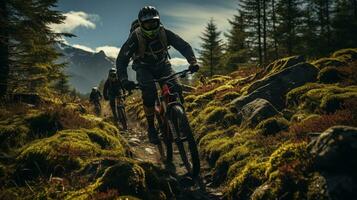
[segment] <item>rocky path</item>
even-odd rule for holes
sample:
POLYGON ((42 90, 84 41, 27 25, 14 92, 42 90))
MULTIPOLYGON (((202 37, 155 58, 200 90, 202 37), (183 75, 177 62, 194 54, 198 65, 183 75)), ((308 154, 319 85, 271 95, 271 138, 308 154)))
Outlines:
MULTIPOLYGON (((208 165, 203 161, 201 161, 201 181, 201 186, 200 186, 189 179, 185 178, 185 169, 180 159, 179 152, 174 148, 174 160, 175 170, 171 169, 172 177, 167 177, 177 179, 182 191, 180 196, 176 196, 176 199, 180 200, 184 200, 188 199, 193 200, 218 200, 224 198, 220 188, 216 188, 210 187, 211 183, 208 165)), ((157 149, 155 145, 150 144, 147 139, 146 130, 142 127, 133 119, 129 119, 129 130, 125 132, 124 136, 130 144, 133 154, 134 159, 142 161, 149 161, 162 168, 166 167, 161 163, 159 154, 157 149)))

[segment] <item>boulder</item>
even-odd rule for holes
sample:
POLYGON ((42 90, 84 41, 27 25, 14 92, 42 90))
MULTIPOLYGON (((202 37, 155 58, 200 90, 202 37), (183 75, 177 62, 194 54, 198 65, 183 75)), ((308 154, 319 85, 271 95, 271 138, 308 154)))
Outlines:
POLYGON ((309 144, 309 149, 311 153, 315 156, 315 166, 319 169, 326 171, 335 171, 337 170, 344 173, 347 172, 355 172, 357 168, 357 160, 351 155, 357 155, 357 128, 353 127, 343 126, 335 126, 328 129, 324 132, 318 137, 309 144))
POLYGON ((275 107, 279 110, 283 109, 285 105, 285 97, 286 93, 293 89, 303 85, 308 82, 315 82, 318 74, 318 69, 312 65, 308 63, 302 63, 286 68, 279 72, 273 74, 258 81, 260 87, 251 92, 244 96, 239 97, 233 100, 231 103, 238 111, 245 105, 250 102, 258 98, 267 99, 275 107))
POLYGON ((145 182, 145 172, 138 164, 131 162, 126 162, 124 161, 112 166, 107 169, 99 181, 99 185, 96 189, 102 192, 112 189, 117 189, 121 195, 133 195, 139 197, 143 197, 147 190, 145 182))
POLYGON ((279 113, 272 104, 268 101, 267 100, 258 98, 251 102, 247 104, 239 111, 238 115, 238 119, 240 119, 241 125, 247 127, 254 127, 260 123, 262 121, 266 119, 276 115, 279 114, 279 113))
POLYGON ((356 171, 357 167, 357 161, 355 157, 357 153, 357 128, 345 126, 335 126, 328 129, 311 142, 308 148, 310 152, 314 157, 314 165, 316 170, 318 171, 314 176, 309 187, 308 197, 312 197, 309 199, 315 199, 316 196, 321 196, 320 192, 324 192, 323 196, 329 197, 325 199, 354 199, 357 195, 357 175, 356 171))

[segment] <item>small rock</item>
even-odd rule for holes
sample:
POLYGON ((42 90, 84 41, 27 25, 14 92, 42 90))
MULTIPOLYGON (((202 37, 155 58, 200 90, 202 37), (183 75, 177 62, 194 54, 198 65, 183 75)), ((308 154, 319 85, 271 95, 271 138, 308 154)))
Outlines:
POLYGON ((151 155, 154 155, 155 153, 153 149, 146 147, 145 150, 147 152, 151 155))

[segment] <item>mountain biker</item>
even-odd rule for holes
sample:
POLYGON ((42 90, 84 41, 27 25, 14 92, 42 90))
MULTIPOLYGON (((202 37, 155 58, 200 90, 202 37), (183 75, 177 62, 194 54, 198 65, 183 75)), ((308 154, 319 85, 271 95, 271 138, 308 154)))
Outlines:
POLYGON ((98 89, 98 87, 93 87, 91 92, 90 95, 90 99, 89 97, 91 104, 92 102, 95 106, 96 103, 100 104, 100 100, 102 99, 102 95, 98 89))
POLYGON ((89 99, 92 104, 94 105, 94 109, 96 114, 97 115, 99 116, 101 112, 101 107, 100 100, 102 99, 102 95, 98 89, 97 87, 93 87, 91 92, 90 95, 89 99))
MULTIPOLYGON (((130 58, 133 58, 133 62, 132 66, 136 73, 136 77, 141 89, 145 115, 147 120, 149 141, 156 145, 159 141, 158 134, 154 124, 155 119, 154 110, 155 100, 157 96, 157 91, 154 83, 147 83, 148 81, 173 74, 174 72, 169 61, 168 47, 172 46, 180 52, 186 59, 190 65, 189 69, 192 72, 197 72, 199 68, 197 61, 191 46, 180 37, 171 31, 163 27, 160 21, 160 17, 158 11, 153 6, 146 6, 141 9, 138 15, 139 26, 132 32, 127 40, 123 45, 117 57, 116 64, 118 71, 118 75, 123 84, 123 87, 128 90, 131 90, 135 88, 135 83, 128 80, 127 69, 130 58)), ((172 82, 172 92, 178 92, 183 103, 182 89, 177 79, 172 82)))
POLYGON ((125 91, 120 80, 117 77, 117 72, 116 68, 111 68, 109 71, 107 80, 105 82, 103 91, 104 99, 110 102, 110 106, 112 111, 115 122, 118 122, 119 118, 118 117, 118 112, 117 108, 118 106, 117 104, 123 103, 123 94, 125 94, 125 91))

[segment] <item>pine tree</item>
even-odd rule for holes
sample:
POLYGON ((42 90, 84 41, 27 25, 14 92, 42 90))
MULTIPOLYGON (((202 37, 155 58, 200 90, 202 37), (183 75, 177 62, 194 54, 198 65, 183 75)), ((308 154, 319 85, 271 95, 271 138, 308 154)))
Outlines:
POLYGON ((276 15, 277 13, 278 26, 276 32, 277 38, 279 38, 279 48, 283 55, 292 55, 298 53, 301 45, 301 41, 299 37, 299 29, 301 29, 302 15, 301 5, 302 1, 300 0, 287 0, 285 1, 281 1, 277 2, 277 6, 276 15))
POLYGON ((0 32, 0 99, 2 96, 3 98, 6 93, 8 88, 8 84, 7 82, 9 74, 9 43, 8 22, 8 10, 5 1, 0 1, 0 27, 1 25, 0 32))
MULTIPOLYGON (((6 26, 7 34, 3 29, 0 33, 2 39, 1 48, 3 52, 4 43, 8 48, 8 55, 2 54, 1 60, 8 60, 8 76, 5 72, 2 76, 7 76, 7 79, 1 79, 6 86, 8 92, 13 92, 17 91, 30 92, 48 91, 48 86, 54 81, 60 78, 62 74, 62 69, 65 65, 62 63, 55 63, 60 55, 55 51, 54 46, 59 38, 63 36, 72 36, 71 34, 53 33, 49 27, 50 24, 57 23, 62 23, 65 18, 59 11, 54 10, 57 0, 30 0, 26 1, 14 0, 7 1, 1 1, 1 8, 6 10, 6 14, 0 13, 7 16, 3 19, 6 26)), ((5 67, 0 69, 5 69, 5 67)))
POLYGON ((347 48, 355 47, 357 46, 357 42, 356 38, 357 32, 357 26, 356 7, 356 1, 346 0, 339 0, 341 1, 337 1, 335 8, 335 15, 333 19, 332 20, 333 34, 332 32, 333 44, 334 50, 349 47, 347 48))
POLYGON ((253 50, 258 53, 256 54, 255 54, 258 59, 260 65, 264 64, 263 63, 263 59, 262 40, 262 9, 261 0, 242 0, 240 3, 240 11, 245 17, 245 21, 246 19, 247 26, 246 30, 248 34, 248 38, 247 40, 252 49, 257 49, 257 51, 253 50))
POLYGON ((201 75, 202 73, 206 75, 212 76, 219 70, 220 60, 222 56, 223 52, 222 51, 222 41, 220 37, 221 32, 217 30, 217 27, 213 20, 212 18, 207 24, 204 32, 202 37, 200 37, 202 41, 201 48, 199 51, 199 58, 202 66, 202 70, 200 70, 201 75))
POLYGON ((68 80, 68 76, 63 73, 62 72, 57 80, 57 82, 55 83, 53 88, 60 94, 62 95, 69 94, 70 92, 70 86, 68 80))
POLYGON ((249 51, 248 46, 246 41, 247 37, 245 19, 244 21, 244 16, 238 10, 238 14, 234 16, 233 20, 229 20, 231 27, 228 33, 224 34, 227 39, 227 46, 225 54, 225 61, 224 65, 226 66, 228 72, 230 72, 236 69, 237 64, 242 63, 246 63, 248 60, 249 55, 249 51))

